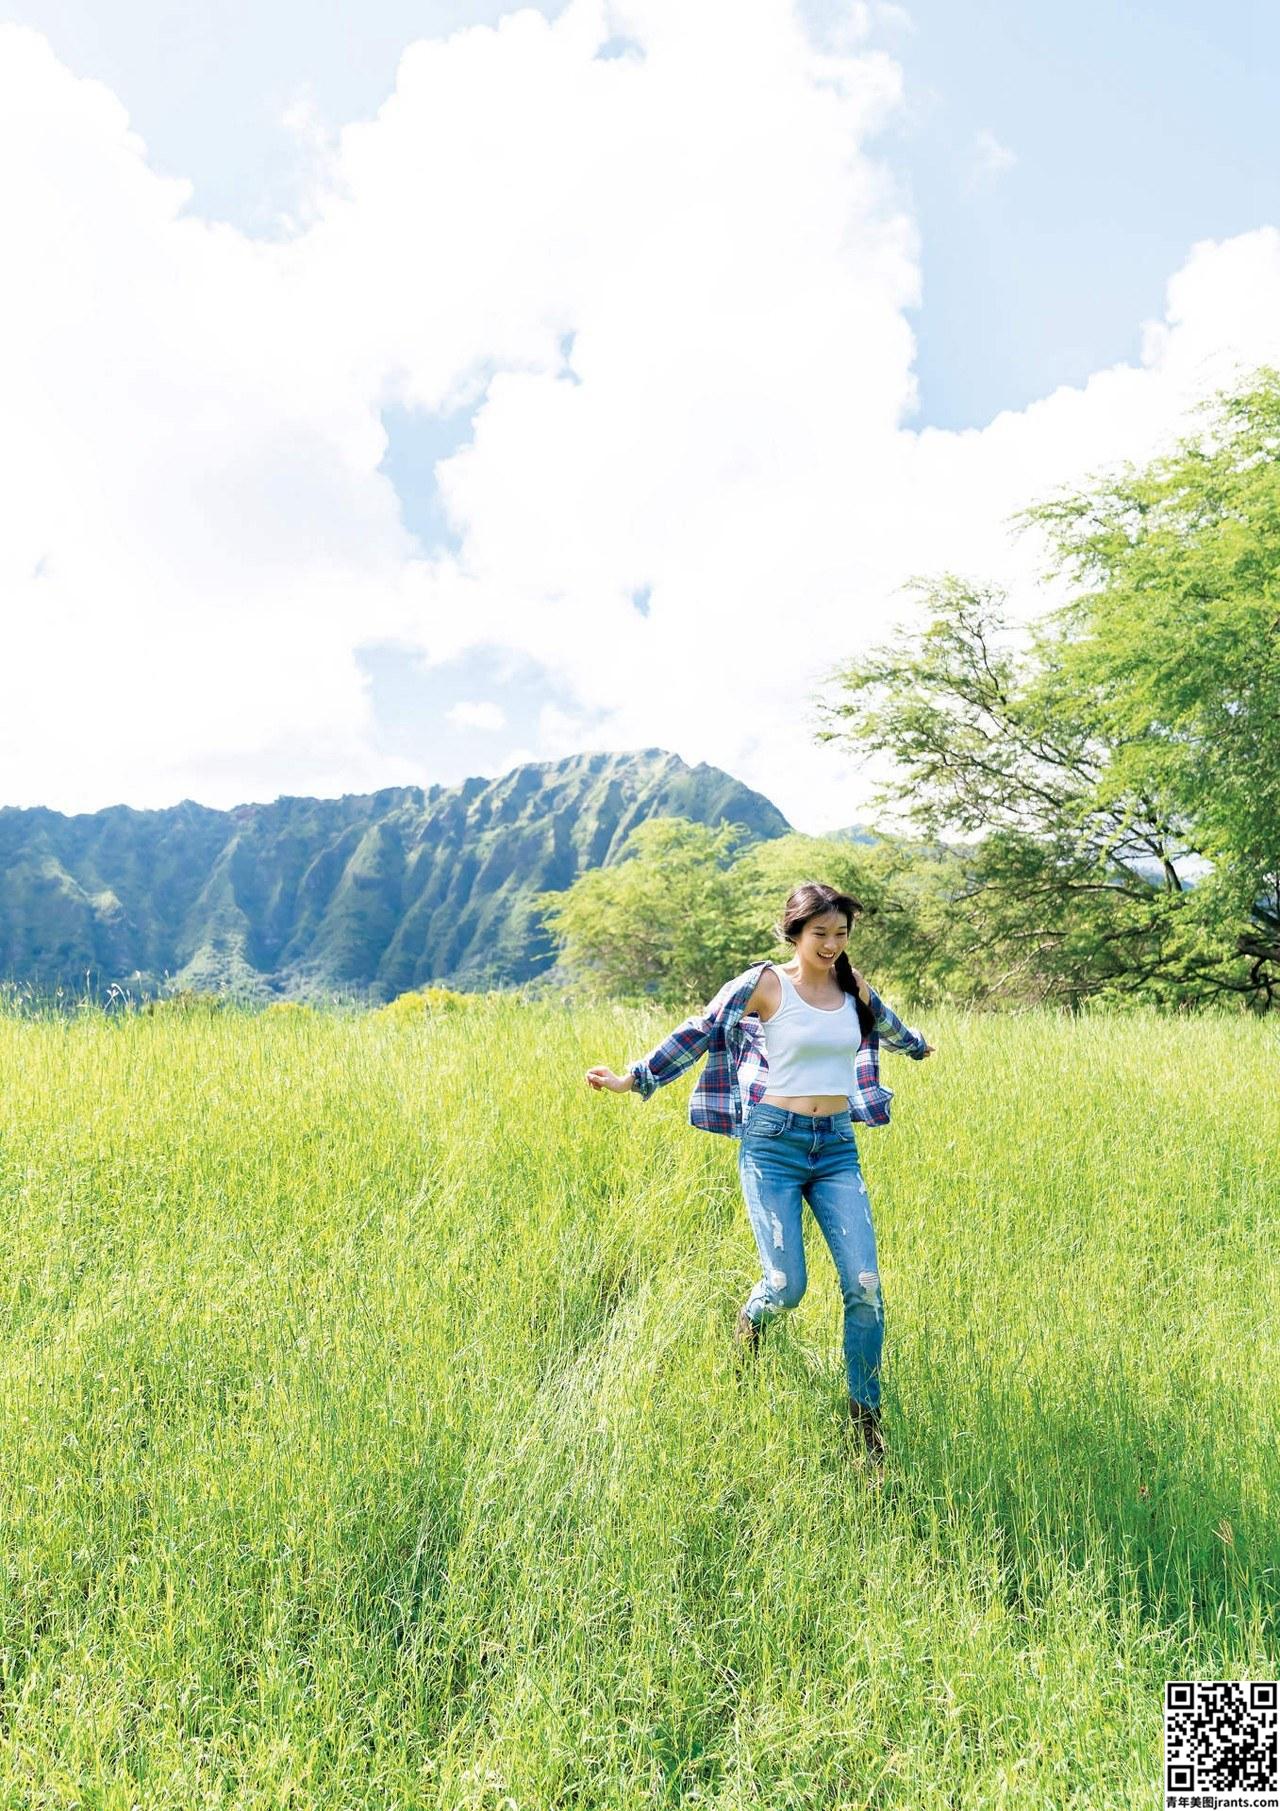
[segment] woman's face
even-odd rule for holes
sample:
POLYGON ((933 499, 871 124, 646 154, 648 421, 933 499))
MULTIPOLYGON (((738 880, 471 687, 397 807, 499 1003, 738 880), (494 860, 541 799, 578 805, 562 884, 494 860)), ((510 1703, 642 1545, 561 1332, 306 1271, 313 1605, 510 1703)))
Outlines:
POLYGON ((848 922, 841 912, 824 912, 806 922, 796 941, 797 954, 815 966, 831 966, 846 946, 849 932, 848 922))

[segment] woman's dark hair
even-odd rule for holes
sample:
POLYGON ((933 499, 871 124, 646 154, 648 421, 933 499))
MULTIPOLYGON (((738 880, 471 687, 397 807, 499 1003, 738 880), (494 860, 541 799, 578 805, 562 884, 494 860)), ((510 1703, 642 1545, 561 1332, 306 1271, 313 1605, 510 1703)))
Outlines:
MULTIPOLYGON (((796 886, 788 896, 779 924, 774 927, 775 933, 788 942, 794 944, 809 921, 824 912, 834 911, 844 915, 850 931, 855 919, 863 910, 861 903, 852 896, 817 881, 806 881, 796 886)), ((841 952, 833 966, 834 972, 844 992, 853 995, 863 1038, 874 1028, 875 1016, 871 1008, 859 996, 847 950, 841 952)))

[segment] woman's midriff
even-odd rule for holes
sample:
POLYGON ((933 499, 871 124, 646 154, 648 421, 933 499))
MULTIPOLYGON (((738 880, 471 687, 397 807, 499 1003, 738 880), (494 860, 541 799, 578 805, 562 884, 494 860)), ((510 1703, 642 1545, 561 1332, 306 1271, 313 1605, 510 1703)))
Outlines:
POLYGON ((767 1093, 762 1096, 762 1104, 769 1104, 788 1110, 813 1116, 828 1115, 846 1111, 849 1106, 848 1096, 785 1097, 767 1093))

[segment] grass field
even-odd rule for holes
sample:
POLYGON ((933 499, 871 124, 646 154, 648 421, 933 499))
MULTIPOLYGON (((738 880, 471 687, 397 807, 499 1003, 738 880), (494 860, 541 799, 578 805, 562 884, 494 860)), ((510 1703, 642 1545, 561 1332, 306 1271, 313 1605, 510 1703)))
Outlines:
POLYGON ((1160 1803, 1163 1681, 1277 1677, 1280 1642, 1280 1027, 1259 1020, 921 1016, 939 1052, 922 1065, 887 1055, 894 1124, 860 1131, 885 1295, 886 1482, 875 1491, 843 1446, 838 1297, 828 1253, 806 1216, 812 1283, 802 1307, 771 1330, 756 1376, 736 1377, 729 1329, 757 1272, 731 1142, 687 1127, 687 1079, 647 1101, 591 1093, 582 1072, 642 1055, 672 1023, 650 1012, 485 1002, 426 1022, 301 1013, 0 1019, 3 1586, 0 1601, 0 1808, 129 1807, 761 1807, 1146 1807, 1160 1803))

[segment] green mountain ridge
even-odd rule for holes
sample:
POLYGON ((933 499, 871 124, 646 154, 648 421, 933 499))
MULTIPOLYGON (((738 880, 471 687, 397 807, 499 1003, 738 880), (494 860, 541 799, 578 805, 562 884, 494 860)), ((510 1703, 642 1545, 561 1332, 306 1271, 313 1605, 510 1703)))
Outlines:
POLYGON ((397 787, 327 799, 291 797, 219 811, 188 800, 157 811, 121 806, 70 816, 45 808, 0 808, 0 978, 35 990, 104 993, 114 984, 144 996, 174 986, 263 998, 348 997, 377 1002, 432 981, 472 990, 531 981, 554 966, 555 950, 534 903, 537 893, 567 888, 582 870, 614 862, 634 825, 656 815, 680 815, 706 824, 739 823, 755 841, 783 835, 792 827, 771 802, 721 770, 654 748, 636 752, 579 754, 557 762, 525 764, 496 779, 473 777, 454 787, 397 787))

